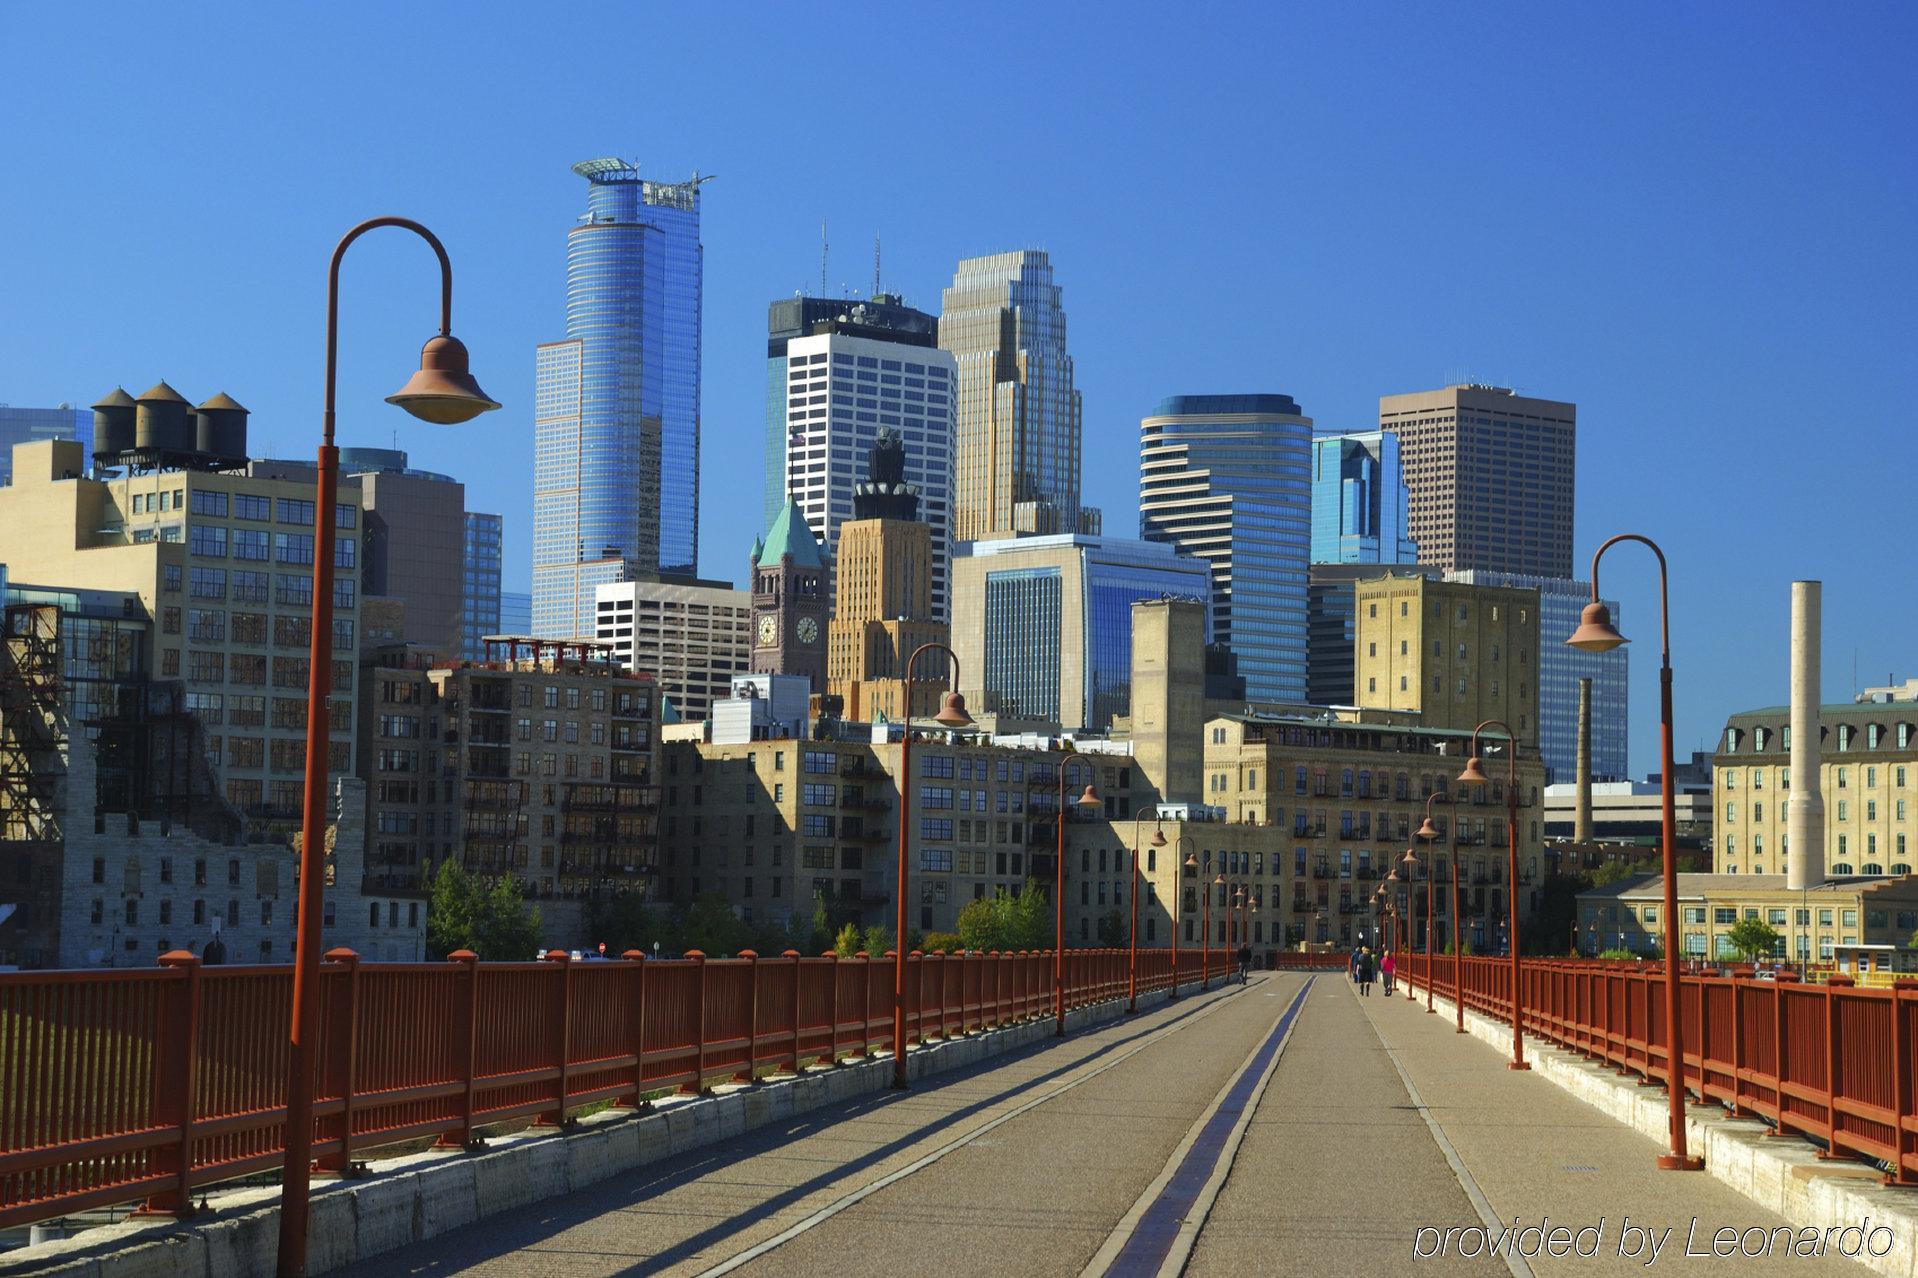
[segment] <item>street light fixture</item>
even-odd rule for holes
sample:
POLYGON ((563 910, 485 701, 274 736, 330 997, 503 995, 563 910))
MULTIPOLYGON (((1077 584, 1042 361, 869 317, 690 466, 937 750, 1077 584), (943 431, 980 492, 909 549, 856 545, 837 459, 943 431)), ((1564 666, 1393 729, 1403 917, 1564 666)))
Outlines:
POLYGON ((338 243, 329 261, 322 440, 317 456, 306 743, 295 953, 289 1046, 284 1164, 276 1267, 279 1278, 300 1278, 306 1271, 315 1057, 319 1028, 319 982, 324 894, 325 796, 331 728, 328 699, 332 686, 332 624, 338 458, 335 429, 339 271, 346 248, 368 231, 389 226, 409 230, 424 239, 437 255, 441 271, 440 333, 424 345, 420 370, 388 401, 425 421, 454 425, 501 406, 482 392, 468 370, 467 351, 450 330, 452 275, 449 257, 439 239, 420 223, 397 217, 380 217, 357 224, 338 243))
POLYGON ((1488 727, 1496 727, 1505 733, 1508 768, 1506 799, 1508 834, 1508 865, 1507 882, 1509 933, 1511 940, 1509 951, 1512 1021, 1512 1058, 1507 1067, 1514 1070, 1530 1069, 1523 1055, 1523 994, 1521 980, 1518 903, 1519 873, 1516 851, 1518 786, 1516 768, 1518 745, 1516 734, 1502 720, 1488 719, 1474 728, 1470 756, 1458 779, 1460 784, 1481 787, 1491 784, 1480 763, 1479 735, 1488 727))
MULTIPOLYGON (((1132 874, 1128 959, 1128 1014, 1137 1013, 1137 981, 1136 977, 1138 906, 1140 882, 1139 862, 1140 858, 1140 826, 1145 812, 1135 814, 1135 833, 1132 847, 1129 852, 1132 874)), ((1149 845, 1155 849, 1166 846, 1161 818, 1149 845)))
POLYGON ((1599 600, 1599 561, 1609 548, 1622 541, 1640 542, 1651 550, 1658 561, 1661 634, 1661 750, 1662 866, 1664 904, 1666 1023, 1668 1050, 1669 1153, 1660 1157, 1657 1165, 1664 1170, 1701 1170, 1703 1159, 1688 1155, 1684 1108, 1684 1051, 1678 968, 1679 943, 1673 757, 1672 672, 1669 629, 1668 566, 1661 548, 1647 536, 1629 533, 1614 536, 1599 546, 1592 559, 1592 601, 1582 609, 1580 625, 1566 641, 1568 645, 1589 652, 1608 652, 1627 642, 1612 624, 1609 609, 1599 600))
MULTIPOLYGON (((1058 766, 1058 791, 1055 869, 1055 934, 1054 957, 1055 997, 1055 1036, 1064 1037, 1065 1030, 1063 955, 1065 940, 1064 920, 1065 882, 1065 797, 1067 764, 1075 760, 1086 765, 1090 775, 1092 765, 1078 752, 1070 752, 1061 759, 1058 766)), ((1075 806, 1097 808, 1103 803, 1089 778, 1075 806)))
MULTIPOLYGON (((952 689, 946 692, 934 721, 952 730, 972 725, 973 720, 967 712, 962 695, 956 690, 960 681, 960 661, 950 647, 937 641, 920 644, 911 654, 905 665, 904 699, 905 717, 899 777, 899 818, 896 877, 896 923, 893 1008, 894 1089, 906 1089, 909 1085, 906 1055, 905 989, 907 965, 908 889, 908 845, 913 782, 910 765, 913 725, 915 667, 920 656, 931 650, 943 651, 951 662, 952 689)), ((1063 939, 1055 937, 1055 948, 1063 939)))

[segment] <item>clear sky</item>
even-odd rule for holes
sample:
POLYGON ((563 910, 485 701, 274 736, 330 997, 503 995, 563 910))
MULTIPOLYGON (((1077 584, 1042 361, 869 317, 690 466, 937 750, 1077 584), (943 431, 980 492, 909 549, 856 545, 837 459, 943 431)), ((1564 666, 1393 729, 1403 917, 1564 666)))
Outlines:
MULTIPOLYGON (((1784 701, 1789 580, 1825 580, 1826 699, 1917 670, 1913 411, 1918 402, 1918 104, 1911 67, 1918 10, 1899 5, 1065 5, 39 4, 0 2, 0 402, 86 404, 118 383, 136 393, 163 376, 195 401, 223 388, 253 410, 255 452, 309 456, 318 438, 325 264, 337 236, 368 215, 409 214, 439 232, 456 261, 455 326, 501 410, 469 428, 425 428, 380 402, 405 379, 436 318, 430 254, 398 232, 370 236, 349 257, 343 300, 342 443, 391 446, 467 481, 469 506, 507 515, 507 589, 528 588, 533 344, 562 336, 564 234, 585 203, 573 161, 614 153, 665 179, 715 173, 705 192, 703 573, 736 580, 760 518, 766 303, 820 282, 819 223, 830 224, 832 288, 871 289, 873 235, 884 237, 883 285, 932 311, 957 257, 1032 245, 1052 251, 1085 407, 1086 492, 1116 535, 1136 532, 1136 423, 1166 393, 1285 391, 1323 426, 1376 425, 1376 396, 1471 379, 1579 404, 1578 546, 1628 528, 1662 539, 1672 560, 1679 751, 1710 747, 1730 711, 1784 701)), ((1655 580, 1647 556, 1621 548, 1603 576, 1634 635, 1633 768, 1656 767, 1655 580)))

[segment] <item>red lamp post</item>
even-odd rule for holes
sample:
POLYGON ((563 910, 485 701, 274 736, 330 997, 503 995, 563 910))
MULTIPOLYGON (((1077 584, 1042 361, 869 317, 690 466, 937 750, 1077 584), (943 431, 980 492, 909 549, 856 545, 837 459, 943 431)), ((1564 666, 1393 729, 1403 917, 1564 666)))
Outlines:
MULTIPOLYGON (((911 798, 914 786, 910 766, 913 725, 915 667, 920 656, 931 649, 944 652, 951 661, 953 690, 946 692, 934 721, 951 729, 967 727, 973 722, 957 689, 960 673, 959 659, 947 645, 935 641, 919 645, 906 661, 904 694, 905 720, 899 777, 900 794, 896 884, 896 922, 893 1010, 894 1089, 906 1089, 909 1085, 906 1055, 906 1023, 905 994, 907 963, 908 897, 908 851, 911 798)), ((1055 948, 1062 939, 1055 938, 1055 948)))
MULTIPOLYGON (((1058 768, 1058 796, 1056 818, 1054 975, 1055 979, 1055 1036, 1064 1037, 1065 1031, 1063 953, 1065 945, 1064 915, 1065 887, 1065 811, 1066 765, 1075 760, 1087 765, 1089 772, 1091 766, 1084 756, 1072 751, 1060 760, 1058 768)), ((1097 808, 1102 803, 1089 778, 1081 795, 1076 801, 1077 806, 1097 808)))
POLYGON ((1480 764, 1479 737, 1486 727, 1495 727, 1505 732, 1508 761, 1508 780, 1506 790, 1508 829, 1508 864, 1507 883, 1513 1055, 1508 1067, 1515 1070, 1530 1069, 1523 1055, 1523 994, 1521 985, 1518 898, 1518 865, 1516 852, 1517 802, 1518 787, 1516 772, 1517 738, 1508 725, 1499 720, 1487 720, 1475 727, 1472 739, 1472 753, 1458 779, 1459 784, 1483 787, 1490 783, 1480 764))
MULTIPOLYGON (((1181 861, 1177 856, 1179 849, 1190 836, 1181 833, 1174 842, 1175 858, 1178 862, 1178 874, 1175 881, 1175 897, 1171 908, 1172 926, 1172 985, 1169 998, 1177 999, 1180 974, 1179 957, 1179 944, 1183 904, 1183 884, 1186 871, 1197 871, 1196 857, 1189 852, 1181 861)), ((1202 991, 1206 988, 1205 975, 1202 969, 1202 991)))
MULTIPOLYGON (((1434 964, 1432 956, 1433 922, 1433 874, 1428 871, 1424 876, 1427 884, 1427 913, 1424 919, 1423 947, 1425 960, 1424 973, 1428 997, 1427 1013, 1434 1012, 1432 992, 1434 964)), ((1416 902, 1416 888, 1413 882, 1421 869, 1415 850, 1408 848, 1401 862, 1410 888, 1409 895, 1414 906, 1416 902)))
MULTIPOLYGON (((1455 845, 1449 856, 1451 871, 1448 935, 1452 956, 1453 991, 1456 1019, 1456 1032, 1464 1033, 1463 1017, 1460 921, 1458 887, 1458 855, 1455 845)), ((1417 834, 1419 839, 1429 842, 1437 841, 1440 835, 1431 818, 1431 804, 1441 796, 1436 791, 1427 798, 1425 815, 1417 834)))
POLYGON ((1669 1153, 1658 1158, 1658 1167, 1668 1170, 1701 1170, 1702 1159, 1688 1155, 1684 1110, 1684 1053, 1678 965, 1681 938, 1678 924, 1674 783, 1672 773, 1673 708, 1669 629, 1668 568, 1662 551, 1653 540, 1638 534, 1619 534, 1602 543, 1592 558, 1592 602, 1584 607, 1580 625, 1565 642, 1584 651, 1607 652, 1628 641, 1613 627, 1608 608, 1599 599, 1598 563, 1608 548, 1622 541, 1636 541, 1650 548, 1658 560, 1661 632, 1661 773, 1663 901, 1665 942, 1664 963, 1668 1049, 1669 1153))
MULTIPOLYGON (((1140 826, 1145 812, 1135 814, 1135 832, 1133 844, 1129 854, 1132 873, 1130 912, 1128 965, 1128 1014, 1135 1014, 1137 1010, 1137 951, 1140 843, 1140 826)), ((1161 821, 1155 832, 1150 845, 1155 848, 1166 846, 1161 821)))
POLYGON ((277 1262, 279 1278, 298 1278, 305 1273, 318 1016, 324 890, 325 797, 331 724, 328 700, 332 685, 332 623, 338 459, 335 428, 339 270, 345 250, 367 231, 388 226, 409 230, 424 239, 435 252, 441 268, 441 331, 422 348, 420 369, 388 402, 425 421, 456 425, 501 406, 482 392, 469 372, 466 347, 450 333, 452 273, 448 256, 438 237, 414 220, 383 216, 363 222, 348 231, 333 251, 328 276, 323 435, 317 458, 306 745, 298 899, 287 1083, 287 1110, 277 1262))

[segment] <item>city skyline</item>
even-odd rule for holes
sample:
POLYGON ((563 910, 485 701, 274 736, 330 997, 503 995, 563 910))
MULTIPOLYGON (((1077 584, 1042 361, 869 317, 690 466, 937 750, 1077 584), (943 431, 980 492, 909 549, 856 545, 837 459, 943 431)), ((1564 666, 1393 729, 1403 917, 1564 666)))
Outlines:
MULTIPOLYGON (((315 427, 324 254, 344 227, 371 213, 408 212, 435 226, 458 258, 461 325, 481 380, 508 408, 470 431, 401 430, 402 445, 506 517, 505 584, 529 579, 532 343, 558 333, 556 226, 576 216, 577 189, 562 167, 582 154, 642 154, 652 174, 721 173, 706 193, 704 575, 737 579, 763 476, 713 479, 753 453, 763 418, 765 298, 819 285, 819 220, 834 227, 829 289, 869 286, 869 230, 884 232, 883 284, 929 309, 959 256, 1032 244, 1048 248, 1070 295, 1076 381, 1085 399, 1085 500, 1126 526, 1137 455, 1122 442, 1168 385, 1223 392, 1257 381, 1287 386, 1326 428, 1374 425, 1378 396, 1473 379, 1577 403, 1585 420, 1573 572, 1584 576, 1597 541, 1627 527, 1657 535, 1672 557, 1680 751, 1708 743, 1730 713, 1781 699, 1785 663, 1720 627, 1728 615, 1765 637, 1786 632, 1781 583, 1795 575, 1824 578, 1833 633, 1824 664, 1832 691, 1909 675, 1901 645, 1918 605, 1876 589, 1892 561, 1835 519, 1859 456, 1909 457, 1889 410, 1913 360, 1900 329, 1914 249, 1897 232, 1914 196, 1911 173, 1873 162, 1910 103, 1877 22, 1840 20, 1811 29, 1770 14, 1731 30, 1702 19, 1670 21, 1654 54, 1629 14, 1567 16, 1562 33, 1479 15, 1453 22, 1407 14, 1362 33, 1334 15, 1250 18, 1242 53, 1195 29, 1109 51, 1097 75, 1085 55, 1062 56, 1061 76, 1085 92, 1088 108, 1042 167, 1008 134, 957 160, 922 138, 953 115, 883 122, 826 162, 748 136, 780 51, 737 34, 732 88, 664 56, 650 87, 611 86, 612 110, 576 120, 539 97, 564 61, 558 33, 502 10, 441 52, 514 69, 423 162, 392 122, 456 87, 455 56, 421 59, 426 24, 399 22, 371 54, 352 41, 362 100, 334 110, 296 103, 269 120, 228 118, 209 101, 129 111, 130 87, 25 65, 20 99, 62 105, 13 141, 12 175, 46 190, 75 153, 106 144, 139 150, 184 198, 216 156, 293 143, 316 165, 355 163, 356 183, 309 183, 297 200, 253 192, 255 218, 233 219, 202 197, 150 208, 137 225, 90 207, 51 220, 22 205, 0 212, 11 241, 40 249, 16 262, 5 340, 0 397, 18 405, 74 401, 121 367, 150 367, 180 384, 224 381, 255 410, 262 455, 309 456, 315 427), (1320 50, 1299 73, 1314 105, 1263 140, 1219 140, 1198 124, 1208 114, 1253 106, 1227 75, 1195 102, 1138 104, 1118 90, 1125 68, 1239 65, 1264 36, 1320 50), (1412 72, 1433 53, 1530 61, 1550 71, 1534 112, 1510 112, 1494 95, 1431 88, 1412 72), (1504 202, 1394 208, 1356 194, 1380 170, 1410 181, 1452 168, 1463 144, 1479 177, 1513 182, 1504 202), (1444 311, 1382 312, 1387 292, 1439 262, 1463 262, 1473 280, 1444 311), (131 278, 200 303, 188 325, 141 309, 82 306, 131 278), (1216 199, 1143 207, 1129 192, 1175 167, 1216 174, 1216 199), (1781 90, 1749 84, 1742 68, 1781 53, 1812 71, 1781 90), (1823 95, 1819 71, 1865 46, 1855 94, 1823 95), (1380 91, 1360 102, 1339 81, 1358 56, 1379 59, 1380 91), (1708 471, 1696 443, 1736 436, 1738 455, 1708 471), (1845 449, 1791 451, 1803 432, 1843 433, 1845 449), (1793 413, 1775 411, 1782 384, 1820 391, 1793 413), (1627 104, 1612 93, 1622 64, 1649 89, 1627 104), (1288 197, 1276 242, 1266 213, 1281 181, 1288 197), (1813 191, 1790 179, 1814 162, 1830 179, 1813 191), (1794 463, 1735 470, 1747 455, 1794 463), (985 187, 994 165, 1024 180, 985 187), (854 180, 883 162, 894 182, 854 180), (1142 221, 1156 251, 1135 253, 1142 221)), ((421 335, 430 259, 375 237, 344 279, 342 443, 388 446, 397 422, 378 402, 405 374, 386 355, 421 335)), ((294 101, 346 34, 290 14, 275 22, 313 61, 265 66, 237 30, 203 33, 261 100, 294 101)), ((1655 642, 1655 582, 1647 556, 1608 559, 1603 589, 1627 608, 1639 646, 1655 642)), ((77 48, 82 32, 61 15, 17 12, 6 23, 25 47, 77 48)), ((1633 689, 1633 773, 1652 768, 1656 686, 1633 689)), ((664 53, 715 37, 676 14, 648 30, 664 53)), ((915 33, 882 20, 873 36, 886 57, 912 49, 915 33)), ((126 13, 128 39, 170 39, 148 14, 126 13)), ((1013 106, 973 108, 1004 125, 1013 106)))

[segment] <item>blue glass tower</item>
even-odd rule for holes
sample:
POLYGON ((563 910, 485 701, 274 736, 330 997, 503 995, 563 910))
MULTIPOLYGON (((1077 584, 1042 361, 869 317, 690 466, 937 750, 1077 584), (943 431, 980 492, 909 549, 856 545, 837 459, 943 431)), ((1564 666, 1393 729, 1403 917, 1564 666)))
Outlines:
POLYGON ((543 636, 593 634, 594 588, 600 583, 661 573, 693 576, 697 567, 700 333, 703 252, 699 237, 699 176, 675 184, 643 180, 633 163, 602 158, 573 166, 589 183, 587 212, 569 233, 567 249, 567 338, 539 346, 536 358, 533 630, 543 636))
POLYGON ((1398 437, 1390 431, 1371 431, 1322 436, 1312 442, 1312 526, 1311 559, 1313 563, 1416 563, 1416 551, 1408 532, 1409 491, 1401 464, 1398 437))
POLYGON ((1307 689, 1307 586, 1312 508, 1310 477, 1311 422, 1289 395, 1277 394, 1168 396, 1141 424, 1140 535, 1206 561, 1211 571, 1211 637, 1232 649, 1251 701, 1304 703, 1307 689))

